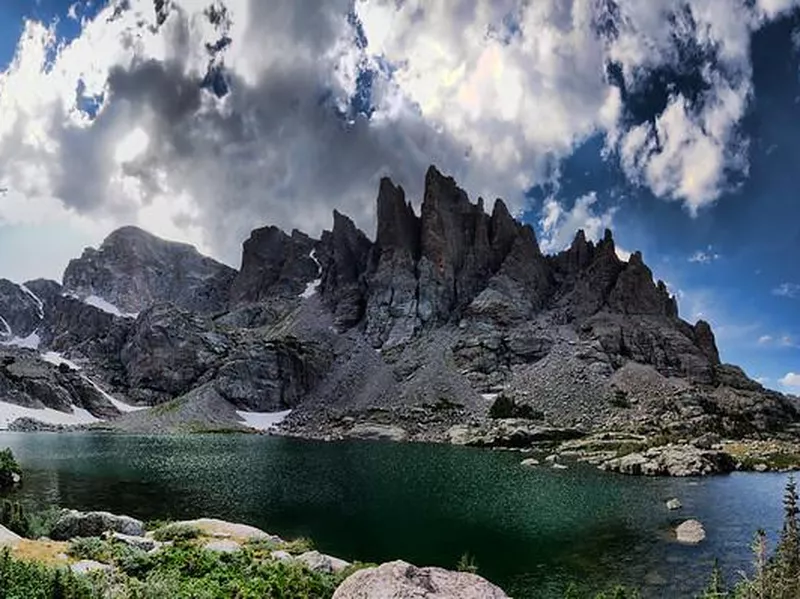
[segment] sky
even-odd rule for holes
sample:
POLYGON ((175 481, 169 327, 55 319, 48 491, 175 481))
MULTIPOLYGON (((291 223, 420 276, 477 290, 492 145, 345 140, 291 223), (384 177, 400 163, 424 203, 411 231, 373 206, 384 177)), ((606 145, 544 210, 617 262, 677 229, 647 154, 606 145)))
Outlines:
POLYGON ((254 227, 272 224, 316 234, 331 225, 334 207, 349 215, 370 235, 374 230, 374 206, 379 177, 390 175, 418 206, 427 165, 434 164, 457 179, 473 199, 502 197, 519 217, 533 225, 545 252, 566 248, 579 227, 595 240, 611 227, 621 254, 637 250, 677 297, 682 318, 712 322, 723 360, 738 364, 768 387, 800 394, 800 213, 796 182, 800 161, 800 0, 327 0, 126 0, 122 1, 0 0, 0 276, 22 281, 38 277, 59 279, 67 261, 120 225, 135 224, 167 238, 187 241, 222 261, 238 267, 242 242, 254 227))

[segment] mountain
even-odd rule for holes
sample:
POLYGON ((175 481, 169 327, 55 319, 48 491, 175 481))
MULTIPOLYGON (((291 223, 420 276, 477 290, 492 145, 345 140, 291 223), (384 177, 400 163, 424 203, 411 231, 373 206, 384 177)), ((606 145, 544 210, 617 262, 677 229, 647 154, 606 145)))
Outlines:
MULTIPOLYGON (((555 255, 542 254, 532 227, 516 221, 499 198, 488 213, 481 198, 474 204, 454 180, 431 167, 425 175, 424 193, 418 214, 402 188, 385 177, 378 186, 376 235, 372 240, 347 217, 334 210, 333 226, 318 239, 296 230, 288 234, 273 226, 256 229, 245 242, 238 272, 201 255, 189 246, 165 241, 130 226, 111 233, 98 250, 88 249, 68 266, 63 282, 0 283, 0 310, 17 358, 34 359, 37 352, 56 352, 117 401, 114 429, 153 431, 240 427, 256 421, 252 413, 292 411, 281 425, 286 432, 315 437, 380 436, 441 441, 462 438, 465 431, 508 425, 525 435, 572 435, 607 430, 688 437, 712 432, 731 437, 789 435, 798 419, 797 401, 751 381, 740 368, 721 363, 711 327, 706 322, 688 323, 679 317, 677 303, 636 252, 625 262, 618 257, 611 231, 595 244, 579 231, 569 249, 555 255), (157 408, 128 413, 130 404, 157 408), (19 341, 36 334, 37 348, 19 341)), ((22 385, 0 371, 0 389, 22 385)))
POLYGON ((87 248, 81 257, 70 261, 64 273, 63 287, 80 298, 100 298, 123 313, 135 314, 156 303, 169 302, 185 309, 205 313, 218 311, 226 305, 232 280, 236 274, 235 270, 201 254, 190 245, 166 241, 136 227, 129 226, 117 230, 107 237, 98 249, 87 248))

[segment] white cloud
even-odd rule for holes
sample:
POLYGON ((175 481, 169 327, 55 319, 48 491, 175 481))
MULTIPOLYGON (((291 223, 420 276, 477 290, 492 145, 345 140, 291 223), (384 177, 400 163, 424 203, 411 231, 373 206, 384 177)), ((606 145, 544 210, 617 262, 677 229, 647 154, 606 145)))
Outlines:
POLYGON ((779 378, 779 383, 786 388, 791 388, 796 389, 800 388, 800 375, 793 372, 790 372, 780 379, 779 378))
POLYGON ((578 230, 583 230, 588 240, 595 241, 602 237, 605 230, 613 228, 613 217, 616 209, 611 208, 600 214, 595 213, 594 206, 598 200, 596 193, 592 192, 577 199, 570 210, 565 210, 562 204, 552 197, 546 200, 543 206, 539 222, 542 232, 540 243, 542 250, 546 252, 557 252, 569 247, 578 230))
MULTIPOLYGON (((517 2, 510 0, 357 0, 353 8, 362 22, 368 45, 362 49, 347 14, 351 0, 304 4, 288 0, 227 0, 229 20, 204 17, 207 1, 174 0, 160 27, 151 0, 114 1, 91 20, 83 19, 81 36, 60 46, 52 25, 27 22, 13 64, 0 77, 0 186, 11 189, 0 206, 0 224, 64 222, 93 231, 124 223, 140 224, 158 233, 191 241, 234 264, 238 261, 241 241, 253 226, 268 222, 317 232, 330 224, 330 210, 337 206, 370 232, 378 177, 389 173, 417 200, 426 166, 432 162, 454 177, 474 196, 504 197, 514 211, 521 210, 528 186, 557 177, 559 162, 592 134, 606 135, 608 149, 618 151, 627 174, 663 197, 679 200, 694 212, 714 201, 726 186, 728 172, 746 172, 745 141, 736 130, 752 94, 749 46, 753 29, 791 8, 789 0, 761 0, 751 9, 745 0, 656 0, 618 4, 616 15, 594 0, 517 2), (609 62, 618 64, 627 93, 645 88, 653 69, 682 65, 681 48, 694 47, 707 90, 701 98, 690 99, 676 92, 652 122, 629 126, 620 88, 606 75, 609 62), (361 69, 372 70, 371 118, 350 111, 361 69), (210 68, 223 66, 230 92, 223 99, 197 87, 210 68), (94 120, 83 110, 87 103, 99 106, 94 120), (231 44, 212 57, 207 48, 222 47, 228 37, 231 44)), ((567 211, 554 204, 546 243, 559 247, 576 226, 605 228, 614 213, 591 214, 591 199, 567 211)))
POLYGON ((771 343, 773 341, 773 337, 770 335, 762 335, 758 340, 758 344, 762 345, 766 345, 771 343))
POLYGON ((777 287, 772 290, 772 294, 781 297, 791 298, 795 298, 800 297, 800 284, 794 283, 782 283, 777 287))
POLYGON ((688 258, 688 261, 692 263, 708 264, 721 258, 720 254, 713 251, 713 247, 709 245, 706 250, 698 250, 688 258))

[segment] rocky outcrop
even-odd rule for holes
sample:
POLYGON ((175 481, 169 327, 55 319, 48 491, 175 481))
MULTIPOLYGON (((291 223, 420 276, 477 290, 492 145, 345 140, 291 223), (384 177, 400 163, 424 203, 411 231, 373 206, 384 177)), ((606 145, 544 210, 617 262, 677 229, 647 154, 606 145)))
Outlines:
POLYGON ((140 521, 127 516, 120 516, 105 512, 81 512, 74 510, 63 510, 50 532, 50 537, 55 540, 67 540, 78 537, 98 537, 109 531, 121 533, 132 536, 144 536, 144 524, 140 521))
POLYGON ((687 477, 732 472, 736 467, 736 463, 730 455, 722 451, 716 450, 703 450, 691 445, 668 445, 660 447, 655 447, 641 453, 636 452, 607 461, 600 465, 601 469, 635 475, 687 477))
POLYGON ((348 577, 337 589, 333 599, 382 599, 386 598, 429 599, 509 599, 501 589, 475 574, 450 571, 435 567, 419 568, 401 560, 383 564, 375 568, 362 569, 348 577))
POLYGON ((205 313, 217 312, 227 305, 230 286, 236 274, 235 270, 201 254, 192 246, 161 239, 136 227, 124 227, 115 231, 106 238, 98 249, 87 248, 81 257, 70 262, 65 271, 63 281, 65 290, 82 298, 97 296, 115 306, 123 313, 137 313, 156 303, 169 302, 188 310, 205 313))
POLYGON ((17 284, 5 279, 0 279, 0 341, 16 338, 25 338, 35 332, 40 325, 44 316, 42 302, 31 290, 24 285, 17 284))
POLYGON ((288 235, 276 227, 271 226, 254 230, 249 239, 244 242, 241 267, 232 284, 230 291, 230 299, 231 305, 263 301, 273 297, 297 297, 310 293, 321 277, 321 268, 315 252, 317 242, 305 234, 296 230, 288 235))
POLYGON ((362 320, 366 306, 366 276, 372 244, 365 234, 356 228, 352 220, 334 210, 334 224, 331 232, 325 231, 321 239, 320 263, 322 275, 320 290, 326 304, 334 315, 335 323, 339 330, 347 330, 362 320))

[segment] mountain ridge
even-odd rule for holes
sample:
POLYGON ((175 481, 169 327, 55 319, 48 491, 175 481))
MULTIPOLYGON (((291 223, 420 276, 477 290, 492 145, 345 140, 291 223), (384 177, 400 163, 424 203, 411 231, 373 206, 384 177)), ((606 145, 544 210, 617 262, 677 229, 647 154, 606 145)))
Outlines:
MULTIPOLYGON (((404 438, 448 440, 453 426, 485 426, 496 401, 512 404, 511 413, 535 415, 534 424, 593 431, 611 429, 701 434, 709 430, 733 436, 772 434, 798 421, 795 402, 750 380, 739 368, 721 363, 711 325, 701 320, 692 325, 679 317, 677 302, 662 281, 655 281, 639 251, 621 261, 610 230, 595 244, 579 230, 569 248, 552 256, 542 253, 533 228, 514 219, 500 198, 487 214, 482 198, 474 204, 456 182, 431 166, 425 174, 425 192, 417 214, 402 187, 383 177, 379 183, 374 241, 335 209, 332 228, 315 239, 297 230, 287 233, 271 225, 256 229, 243 244, 241 269, 233 269, 204 256, 190 246, 163 241, 139 229, 127 227, 113 232, 98 250, 88 249, 66 268, 63 287, 47 282, 30 283, 43 297, 41 323, 33 322, 34 301, 28 296, 25 320, 41 336, 43 347, 86 365, 116 395, 136 404, 173 406, 169 431, 185 419, 238 426, 230 417, 236 410, 293 411, 283 425, 286 432, 308 436, 338 437, 362 434, 364 425, 396 427, 404 438), (95 295, 122 310, 109 314, 86 302, 95 295)), ((135 430, 162 429, 164 409, 119 416, 118 426, 135 430)), ((16 322, 23 291, 0 281, 0 315, 16 322)))

